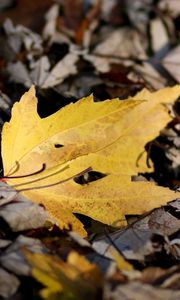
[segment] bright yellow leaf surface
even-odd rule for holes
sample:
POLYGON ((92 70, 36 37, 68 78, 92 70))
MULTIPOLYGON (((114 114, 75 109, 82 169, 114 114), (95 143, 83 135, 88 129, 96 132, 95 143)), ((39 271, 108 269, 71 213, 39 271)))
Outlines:
POLYGON ((128 117, 130 110, 142 102, 132 100, 120 102, 118 99, 104 102, 94 103, 92 95, 82 99, 74 104, 70 104, 49 117, 42 119, 37 115, 37 101, 34 86, 22 97, 20 102, 15 103, 12 110, 12 117, 10 122, 5 124, 3 128, 3 133, 2 152, 5 171, 6 175, 10 171, 17 160, 20 165, 17 175, 23 174, 41 169, 43 163, 46 163, 46 170, 52 168, 83 155, 96 152, 107 147, 127 131, 127 127, 133 126, 128 117), (56 147, 56 145, 63 145, 63 147, 56 147))
POLYGON ((7 179, 9 185, 22 184, 16 189, 42 187, 46 185, 53 185, 49 187, 24 191, 25 195, 34 201, 43 203, 51 214, 56 218, 61 227, 71 225, 74 230, 78 230, 81 234, 85 234, 82 224, 74 217, 73 212, 85 214, 104 223, 120 226, 124 221, 124 214, 140 214, 176 198, 175 193, 167 189, 156 186, 150 183, 138 183, 130 182, 130 175, 148 170, 145 163, 145 155, 140 158, 138 169, 137 161, 144 149, 145 144, 157 136, 159 132, 168 122, 170 118, 164 105, 166 103, 173 103, 180 94, 180 85, 151 93, 145 89, 133 98, 123 101, 116 99, 95 103, 92 96, 80 100, 76 103, 68 105, 49 117, 41 119, 37 113, 37 100, 34 87, 24 94, 20 101, 13 106, 11 119, 9 123, 5 123, 2 134, 2 156, 5 176, 17 171, 13 175, 18 176, 32 173, 41 169, 43 164, 46 164, 46 169, 38 174, 25 178, 7 179), (108 176, 84 186, 77 184, 72 180, 59 184, 54 184, 79 173, 90 166, 96 171, 105 172, 108 176), (20 167, 16 170, 17 161, 20 167))
POLYGON ((50 300, 69 299, 76 300, 93 299, 97 297, 98 291, 101 287, 102 281, 102 276, 100 271, 96 265, 91 263, 84 257, 73 251, 69 254, 66 262, 57 257, 46 254, 30 253, 32 252, 25 251, 24 254, 30 264, 32 268, 32 276, 40 282, 46 287, 41 290, 41 296, 45 299, 50 300))

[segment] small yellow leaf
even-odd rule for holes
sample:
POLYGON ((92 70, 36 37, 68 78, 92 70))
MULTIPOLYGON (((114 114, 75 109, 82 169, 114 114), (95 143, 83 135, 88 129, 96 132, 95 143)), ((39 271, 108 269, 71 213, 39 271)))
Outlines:
POLYGON ((95 299, 101 286, 102 282, 102 276, 100 271, 96 265, 92 264, 88 261, 84 257, 73 251, 68 255, 67 262, 65 262, 58 257, 45 254, 32 253, 28 251, 24 251, 24 254, 32 268, 32 276, 40 282, 46 287, 40 291, 42 297, 47 300, 70 299, 74 300, 95 299))
POLYGON ((113 258, 116 263, 117 267, 121 270, 119 271, 130 271, 134 270, 134 269, 133 265, 128 262, 123 256, 114 249, 113 249, 109 252, 111 252, 113 258))
POLYGON ((147 182, 130 182, 130 176, 140 172, 148 172, 145 155, 141 155, 144 151, 145 144, 157 136, 159 132, 171 119, 164 104, 174 102, 180 94, 180 84, 171 88, 165 88, 156 92, 152 93, 147 90, 143 90, 134 97, 123 101, 116 99, 99 102, 94 102, 91 95, 65 107, 47 118, 40 118, 37 112, 37 100, 34 87, 24 94, 19 102, 15 103, 12 110, 12 116, 9 123, 5 123, 2 133, 2 156, 5 175, 11 175, 20 176, 33 173, 42 170, 37 174, 22 178, 6 179, 10 185, 16 184, 16 189, 23 190, 23 194, 35 202, 43 203, 50 213, 57 221, 61 228, 70 226, 82 235, 86 234, 82 224, 72 213, 80 213, 107 224, 118 226, 125 225, 125 214, 141 214, 176 198, 176 194, 172 191, 147 182), (60 182, 81 172, 88 167, 92 167, 94 171, 99 171, 108 175, 103 178, 84 186, 77 184, 73 179, 60 184, 60 182), (46 169, 41 168, 45 163, 46 169))

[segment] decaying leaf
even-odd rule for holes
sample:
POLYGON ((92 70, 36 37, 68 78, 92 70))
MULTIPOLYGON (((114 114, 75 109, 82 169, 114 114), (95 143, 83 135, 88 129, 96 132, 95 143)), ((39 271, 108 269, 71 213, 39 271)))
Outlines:
POLYGON ((45 81, 43 82, 42 87, 43 88, 47 88, 55 86, 61 83, 62 83, 63 80, 72 74, 76 74, 77 72, 76 64, 79 58, 77 54, 73 53, 68 53, 63 59, 59 61, 48 75, 45 81))
POLYGON ((110 299, 112 300, 116 300, 120 299, 125 300, 132 299, 136 300, 143 299, 151 300, 152 299, 165 300, 169 300, 173 299, 178 300, 180 296, 180 291, 176 290, 172 291, 171 289, 163 289, 158 287, 154 287, 150 285, 146 284, 142 284, 138 282, 131 282, 128 284, 123 285, 119 285, 114 289, 108 285, 105 287, 104 298, 102 299, 106 300, 110 299))
POLYGON ((155 89, 159 89, 164 87, 166 82, 165 78, 158 73, 152 65, 147 62, 143 62, 145 63, 135 65, 134 68, 134 72, 131 72, 127 77, 135 81, 139 78, 139 74, 141 74, 141 78, 150 84, 150 86, 154 87, 155 89))
POLYGON ((155 235, 159 237, 158 241, 165 239, 159 243, 164 245, 165 252, 169 255, 171 253, 174 258, 179 257, 179 247, 180 241, 178 233, 180 225, 180 222, 178 216, 179 212, 180 200, 175 200, 177 201, 172 202, 165 207, 156 209, 142 218, 133 222, 127 227, 105 235, 97 236, 94 240, 92 245, 95 250, 102 255, 112 258, 111 247, 112 244, 124 255, 126 259, 144 261, 146 256, 153 256, 156 251, 158 251, 157 241, 154 248, 152 240, 155 235))
POLYGON ((179 66, 180 60, 180 45, 176 45, 178 46, 176 47, 169 52, 163 60, 163 65, 168 71, 175 79, 178 82, 180 82, 179 66))
POLYGON ((20 284, 20 281, 14 275, 9 273, 3 269, 1 267, 0 270, 0 296, 6 298, 10 297, 11 296, 15 293, 18 288, 20 284))
POLYGON ((85 55, 85 59, 89 60, 95 67, 98 71, 103 73, 110 70, 110 63, 115 62, 119 62, 119 58, 125 65, 131 65, 132 61, 127 59, 134 57, 138 57, 138 59, 146 59, 147 57, 144 48, 144 44, 141 40, 141 37, 137 34, 136 30, 129 30, 129 28, 120 28, 122 29, 115 30, 108 35, 105 40, 98 44, 93 51, 92 55, 85 55), (121 46, 123 43, 123 47, 121 46))
POLYGON ((0 183, 0 217, 2 217, 8 224, 14 233, 15 232, 42 227, 43 227, 45 223, 49 218, 47 212, 43 207, 32 202, 27 199, 9 187, 4 183, 0 183))
POLYGON ((47 253, 47 249, 42 243, 39 239, 31 238, 20 235, 3 253, 0 257, 0 262, 3 267, 7 270, 17 275, 22 275, 26 276, 30 275, 30 271, 31 269, 24 257, 24 254, 22 253, 22 249, 26 249, 32 252, 33 253, 47 253))
POLYGON ((45 299, 52 299, 56 300, 60 299, 95 299, 98 295, 98 289, 100 288, 102 281, 101 273, 97 266, 88 262, 84 257, 79 255, 73 251, 69 254, 66 262, 57 257, 46 254, 41 254, 33 253, 25 251, 25 255, 29 262, 32 268, 32 276, 42 283, 45 287, 41 292, 41 296, 45 299))
POLYGON ((155 18, 157 19, 153 19, 150 24, 151 37, 152 41, 152 47, 154 52, 160 51, 159 50, 167 45, 169 41, 168 34, 166 28, 160 18, 155 18))
POLYGON ((164 104, 174 102, 180 94, 180 85, 172 88, 166 88, 153 93, 143 90, 133 98, 123 101, 116 99, 95 103, 92 96, 80 100, 74 104, 70 104, 47 118, 41 119, 37 113, 37 101, 34 86, 30 89, 12 109, 12 117, 9 123, 5 123, 2 134, 2 153, 5 176, 12 175, 18 176, 33 175, 26 177, 6 178, 10 185, 16 184, 16 189, 20 190, 33 201, 43 203, 52 215, 56 217, 61 227, 70 225, 83 234, 85 233, 82 225, 71 212, 84 214, 102 222, 116 226, 124 225, 124 215, 131 214, 140 214, 166 203, 176 198, 176 194, 172 191, 154 185, 148 182, 131 182, 130 176, 139 172, 145 172, 149 170, 146 164, 146 156, 144 152, 144 145, 157 136, 159 132, 171 119, 164 104), (67 178, 71 178, 90 166, 95 171, 102 172, 108 176, 83 186, 67 178))
POLYGON ((162 9, 167 10, 168 8, 168 12, 175 17, 176 16, 178 16, 180 12, 180 2, 177 0, 170 0, 172 1, 165 0, 161 0, 159 3, 159 7, 162 9))

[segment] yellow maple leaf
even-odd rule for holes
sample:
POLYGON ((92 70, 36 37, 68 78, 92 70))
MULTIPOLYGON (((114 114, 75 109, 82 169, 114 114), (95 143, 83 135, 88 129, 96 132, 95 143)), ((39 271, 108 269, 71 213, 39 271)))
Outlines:
POLYGON ((137 159, 144 150, 145 144, 157 136, 159 132, 171 119, 163 103, 173 103, 180 94, 180 85, 151 93, 145 89, 133 98, 123 101, 116 99, 95 103, 92 96, 80 100, 74 104, 70 104, 47 118, 41 119, 37 113, 37 100, 34 87, 24 94, 19 102, 15 103, 12 110, 12 116, 9 123, 5 123, 2 133, 2 156, 5 176, 13 173, 17 176, 28 174, 41 170, 45 163, 46 167, 42 172, 30 176, 26 186, 27 178, 7 178, 7 182, 11 185, 16 184, 17 189, 24 189, 24 194, 35 202, 39 202, 44 204, 52 216, 56 218, 61 227, 71 224, 74 230, 78 230, 82 235, 86 234, 82 225, 72 213, 82 213, 102 222, 113 225, 122 225, 126 214, 139 214, 164 204, 175 198, 175 192, 156 186, 152 183, 136 182, 130 182, 130 176, 140 171, 147 171, 145 156, 142 156, 137 168, 137 159), (105 172, 108 176, 84 186, 77 184, 73 179, 57 185, 56 183, 79 173, 90 166, 96 171, 105 172), (17 170, 17 161, 19 166, 17 170))
POLYGON ((101 287, 102 281, 102 275, 100 271, 96 265, 91 263, 84 257, 73 251, 68 255, 66 263, 61 259, 57 257, 46 254, 32 253, 28 251, 24 251, 24 254, 30 264, 32 268, 32 276, 40 282, 46 287, 40 291, 42 297, 47 300, 56 299, 75 299, 79 300, 90 299, 94 299, 98 296, 98 291, 101 287))

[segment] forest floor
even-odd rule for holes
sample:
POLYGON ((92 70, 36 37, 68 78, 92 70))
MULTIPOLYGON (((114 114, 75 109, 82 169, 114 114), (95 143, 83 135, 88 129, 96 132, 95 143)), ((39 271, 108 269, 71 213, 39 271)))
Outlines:
MULTIPOLYGON (((152 92, 168 86, 176 86, 180 81, 180 0, 95 0, 39 0, 33 1, 17 0, 2 0, 0 6, 0 127, 11 120, 11 108, 31 86, 35 84, 38 101, 38 113, 41 118, 45 118, 71 103, 75 103, 83 97, 93 94, 95 102, 102 102, 107 99, 119 98, 123 100, 132 97, 145 88, 152 92)), ((41 299, 55 300, 62 299, 103 299, 107 300, 150 299, 180 299, 180 201, 176 200, 180 189, 180 102, 178 98, 174 105, 169 106, 172 118, 167 127, 162 129, 158 136, 144 146, 147 152, 147 165, 150 159, 153 169, 148 173, 134 174, 134 181, 153 181, 156 185, 169 188, 177 194, 171 203, 143 214, 125 214, 127 226, 118 229, 95 220, 83 214, 74 214, 82 222, 88 234, 86 240, 71 230, 64 229, 46 222, 47 215, 45 209, 40 205, 34 204, 13 191, 8 194, 3 189, 5 182, 1 182, 0 201, 0 299, 16 300, 41 299)), ((103 178, 103 172, 89 172, 76 178, 78 184, 84 186, 103 178)), ((3 158, 0 166, 3 171, 3 158)), ((157 124, 148 124, 155 127, 157 124)), ((127 154, 131 153, 131 148, 127 154)))

